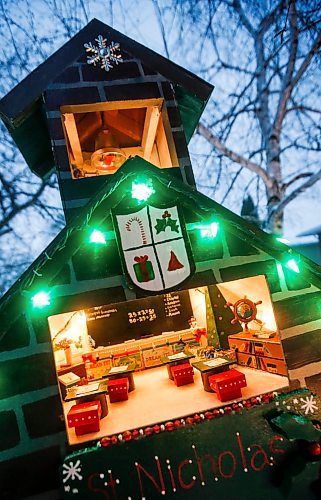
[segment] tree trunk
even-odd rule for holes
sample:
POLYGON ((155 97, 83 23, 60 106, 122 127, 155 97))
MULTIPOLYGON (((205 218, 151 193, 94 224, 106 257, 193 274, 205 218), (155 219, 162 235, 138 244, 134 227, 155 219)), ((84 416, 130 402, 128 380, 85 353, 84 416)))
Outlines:
POLYGON ((265 229, 269 232, 270 232, 278 236, 282 236, 283 234, 284 213, 283 211, 279 211, 275 213, 274 212, 275 207, 278 203, 278 201, 276 202, 271 198, 272 199, 268 201, 267 209, 268 213, 268 220, 267 225, 265 229))
POLYGON ((284 195, 284 191, 282 187, 282 175, 280 155, 280 137, 276 134, 272 134, 269 139, 267 150, 267 172, 272 180, 272 186, 266 188, 267 196, 267 225, 266 229, 270 232, 277 235, 283 235, 283 230, 284 215, 283 211, 279 212, 277 210, 277 206, 282 200, 284 195))

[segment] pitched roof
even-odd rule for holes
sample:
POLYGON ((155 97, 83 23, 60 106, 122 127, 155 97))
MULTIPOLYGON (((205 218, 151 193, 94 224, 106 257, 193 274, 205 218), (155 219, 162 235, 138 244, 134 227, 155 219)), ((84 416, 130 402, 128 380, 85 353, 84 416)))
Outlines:
POLYGON ((100 191, 58 235, 0 300, 1 327, 10 324, 15 317, 16 300, 19 304, 19 311, 23 307, 19 301, 45 286, 53 279, 84 242, 84 230, 89 226, 99 227, 105 221, 110 209, 116 207, 131 189, 131 183, 142 175, 152 180, 155 191, 163 189, 170 201, 179 199, 180 204, 194 213, 201 219, 207 219, 213 216, 226 227, 231 234, 265 252, 278 261, 286 263, 290 258, 296 258, 300 260, 302 277, 312 284, 321 289, 321 267, 286 245, 276 240, 274 236, 263 231, 201 193, 190 187, 171 175, 165 169, 161 170, 139 157, 135 157, 126 161, 113 177, 111 184, 108 178, 100 191))
POLYGON ((5 96, 0 101, 0 115, 29 165, 36 161, 30 152, 30 142, 35 141, 38 151, 37 160, 41 159, 44 165, 43 170, 45 175, 54 165, 41 96, 50 83, 58 77, 60 73, 80 57, 84 52, 84 43, 95 39, 100 33, 108 39, 119 42, 122 48, 141 60, 147 65, 167 78, 177 87, 177 101, 181 110, 183 125, 185 125, 187 138, 189 140, 200 118, 202 112, 213 89, 211 85, 192 73, 117 31, 97 19, 93 19, 72 38, 33 71, 5 96))

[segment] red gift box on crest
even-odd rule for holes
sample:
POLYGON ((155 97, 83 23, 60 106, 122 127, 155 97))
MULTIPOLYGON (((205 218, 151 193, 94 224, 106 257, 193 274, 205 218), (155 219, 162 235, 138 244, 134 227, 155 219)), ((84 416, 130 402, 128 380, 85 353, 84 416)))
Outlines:
POLYGON ((75 427, 76 435, 81 435, 93 432, 98 432, 100 428, 101 405, 99 401, 91 401, 85 403, 73 405, 69 411, 67 417, 68 427, 75 427))

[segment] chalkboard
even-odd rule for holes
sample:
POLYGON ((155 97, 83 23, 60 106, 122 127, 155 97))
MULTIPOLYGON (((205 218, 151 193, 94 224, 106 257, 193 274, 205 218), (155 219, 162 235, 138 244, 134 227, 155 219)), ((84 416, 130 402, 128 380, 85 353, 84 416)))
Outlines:
POLYGON ((193 314, 191 303, 188 291, 180 291, 158 296, 154 296, 137 300, 95 307, 86 310, 87 325, 88 333, 95 341, 96 347, 101 346, 107 346, 123 342, 127 340, 136 339, 150 335, 159 335, 163 332, 184 330, 189 328, 188 321, 193 314))

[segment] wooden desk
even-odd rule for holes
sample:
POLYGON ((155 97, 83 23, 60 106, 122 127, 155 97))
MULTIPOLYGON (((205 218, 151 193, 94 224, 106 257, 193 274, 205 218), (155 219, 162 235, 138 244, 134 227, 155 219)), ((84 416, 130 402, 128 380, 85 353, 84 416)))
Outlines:
MULTIPOLYGON (((189 351, 184 351, 186 352, 181 351, 184 355, 184 357, 173 358, 171 357, 176 355, 165 356, 161 357, 161 361, 165 364, 167 365, 168 376, 170 380, 174 380, 171 370, 171 367, 174 366, 185 363, 195 356, 194 354, 189 351)), ((179 355, 182 353, 177 353, 175 354, 179 355)))
POLYGON ((220 373, 229 370, 230 365, 235 364, 236 361, 226 357, 220 356, 211 360, 207 360, 194 362, 193 361, 192 366, 201 372, 201 374, 204 390, 207 392, 215 392, 211 388, 208 381, 208 377, 214 374, 220 373), (215 360, 222 360, 222 362, 218 364, 214 364, 215 360), (209 365, 206 363, 210 363, 209 365))
POLYGON ((57 366, 57 372, 58 376, 71 372, 80 377, 81 378, 86 378, 86 372, 84 360, 80 362, 69 365, 61 365, 57 366))
POLYGON ((114 373, 112 372, 113 368, 111 368, 105 371, 103 375, 103 378, 107 378, 111 380, 124 377, 128 378, 129 385, 128 392, 132 392, 135 388, 135 384, 133 376, 133 372, 135 371, 135 367, 134 364, 129 364, 126 370, 119 371, 114 373))
POLYGON ((89 384, 84 386, 77 386, 69 389, 66 397, 64 402, 68 402, 74 400, 80 403, 83 403, 98 400, 101 404, 101 409, 102 411, 101 418, 105 417, 108 413, 108 408, 106 396, 107 391, 107 387, 106 382, 93 382, 92 385, 98 383, 99 385, 98 389, 88 393, 82 395, 78 395, 76 390, 82 387, 86 388, 92 384, 89 384))

